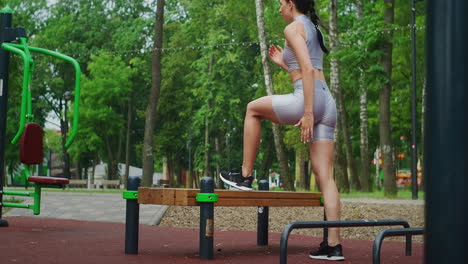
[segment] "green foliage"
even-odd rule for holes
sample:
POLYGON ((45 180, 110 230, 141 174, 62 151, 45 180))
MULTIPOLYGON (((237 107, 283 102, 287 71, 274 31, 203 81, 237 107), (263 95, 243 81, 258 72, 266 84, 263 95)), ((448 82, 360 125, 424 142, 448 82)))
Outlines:
MULTIPOLYGON (((163 158, 170 160, 181 170, 188 169, 188 153, 190 149, 193 160, 192 167, 204 171, 204 152, 209 149, 212 168, 238 167, 242 163, 243 121, 247 103, 266 94, 258 40, 254 1, 216 0, 212 1, 194 0, 166 0, 162 63, 163 78, 156 123, 154 154, 156 167, 160 170, 163 158), (211 140, 205 145, 206 116, 211 140), (215 138, 220 144, 216 150, 215 138)), ((92 0, 60 0, 47 7, 45 0, 19 1, 21 0, 0 1, 3 6, 7 4, 14 10, 14 26, 22 26, 27 29, 30 45, 56 50, 77 59, 83 71, 80 128, 76 141, 69 150, 75 163, 79 162, 82 167, 89 167, 95 161, 123 162, 128 108, 131 104, 130 163, 140 167, 145 116, 152 79, 151 74, 156 1, 92 0)), ((410 137, 411 53, 409 19, 411 14, 409 1, 397 0, 395 7, 395 24, 388 28, 383 21, 384 1, 364 1, 364 17, 358 20, 355 1, 338 1, 338 27, 340 46, 337 52, 325 57, 324 67, 326 76, 329 71, 328 61, 332 57, 339 58, 341 82, 349 123, 353 156, 360 159, 359 144, 359 97, 361 84, 368 89, 369 145, 371 152, 378 146, 379 92, 384 82, 391 82, 393 89, 391 105, 394 144, 401 134, 410 137), (388 81, 381 66, 382 39, 393 31, 393 77, 388 81)), ((33 82, 33 107, 36 121, 43 126, 48 114, 62 120, 66 110, 63 104, 63 92, 72 90, 74 83, 73 68, 68 64, 46 56, 33 54, 36 63, 33 82)), ((22 61, 13 55, 10 64, 10 81, 7 141, 12 138, 17 128, 22 72, 22 61)), ((284 45, 283 30, 286 24, 278 13, 278 0, 264 0, 265 21, 268 44, 284 45)), ((425 31, 417 29, 417 75, 418 99, 422 95, 421 88, 425 80, 424 61, 425 31)), ((299 130, 291 126, 281 128, 285 131, 285 142, 290 153, 290 163, 294 162, 294 151, 304 151, 305 147, 299 140, 299 130)), ((274 88, 276 93, 288 93, 293 91, 288 74, 272 63, 274 88)), ((269 122, 264 122, 263 137, 255 167, 259 170, 266 157, 267 147, 272 139, 269 122)), ((11 169, 18 164, 18 146, 8 145, 6 162, 11 169)), ((329 0, 317 0, 316 8, 323 23, 327 25, 329 0)), ((47 147, 61 154, 58 134, 46 131, 47 147)), ((425 23, 424 2, 418 2, 417 27, 423 27, 425 23)), ((322 31, 328 41, 328 32, 323 27, 322 31)), ((278 166, 274 157, 272 169, 278 166)), ((74 114, 68 107, 69 118, 74 114)))
POLYGON ((130 78, 134 73, 130 67, 126 66, 122 59, 108 55, 100 55, 98 56, 92 56, 92 62, 89 63, 88 69, 90 73, 90 78, 84 77, 82 83, 82 106, 80 112, 80 129, 76 141, 71 149, 75 159, 85 152, 99 153, 102 159, 109 162, 113 162, 113 159, 120 159, 112 154, 117 152, 121 140, 124 133, 125 123, 125 116, 122 110, 125 106, 128 100, 128 95, 130 91, 130 78))

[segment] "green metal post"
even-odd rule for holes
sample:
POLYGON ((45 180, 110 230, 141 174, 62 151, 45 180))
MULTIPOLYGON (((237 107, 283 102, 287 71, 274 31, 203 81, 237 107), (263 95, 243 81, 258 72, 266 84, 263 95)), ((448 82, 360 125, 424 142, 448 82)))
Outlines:
POLYGON ((38 215, 40 214, 41 196, 41 187, 43 187, 39 184, 35 183, 34 188, 35 189, 34 196, 34 204, 32 205, 33 209, 33 211, 34 215, 38 215))
POLYGON ((30 66, 31 58, 27 56, 27 54, 18 48, 14 47, 11 43, 3 43, 2 46, 3 49, 19 54, 23 59, 24 67, 23 78, 22 93, 22 97, 20 115, 20 123, 19 128, 15 136, 11 142, 13 144, 17 143, 21 136, 24 130, 26 119, 28 99, 28 90, 30 70, 30 66))

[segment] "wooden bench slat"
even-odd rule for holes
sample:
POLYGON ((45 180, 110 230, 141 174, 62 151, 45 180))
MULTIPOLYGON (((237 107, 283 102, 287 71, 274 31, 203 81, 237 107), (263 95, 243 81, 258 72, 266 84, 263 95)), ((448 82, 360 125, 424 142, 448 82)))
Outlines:
MULTIPOLYGON (((296 192, 274 191, 250 191, 224 190, 216 189, 214 193, 217 193, 219 197, 228 198, 257 198, 274 199, 278 198, 282 199, 287 198, 296 199, 318 199, 323 195, 317 192, 313 193, 309 192, 296 192)), ((183 195, 189 197, 194 197, 201 191, 198 189, 192 189, 170 188, 146 188, 142 187, 138 190, 148 189, 154 192, 165 191, 174 191, 179 192, 183 195)))
MULTIPOLYGON (((300 199, 273 199, 275 200, 267 199, 247 199, 227 198, 224 198, 213 204, 216 206, 273 206, 277 207, 288 206, 288 207, 293 206, 321 206, 320 200, 300 199)), ((188 200, 182 200, 172 205, 185 206, 198 206, 199 204, 193 198, 188 200)))
MULTIPOLYGON (((319 206, 321 205, 320 201, 321 193, 289 192, 250 191, 215 190, 220 200, 214 204, 217 206, 319 206)), ((196 189, 156 188, 139 188, 138 203, 143 204, 179 205, 182 206, 197 206, 200 204, 195 201, 196 194, 200 191, 196 189)))

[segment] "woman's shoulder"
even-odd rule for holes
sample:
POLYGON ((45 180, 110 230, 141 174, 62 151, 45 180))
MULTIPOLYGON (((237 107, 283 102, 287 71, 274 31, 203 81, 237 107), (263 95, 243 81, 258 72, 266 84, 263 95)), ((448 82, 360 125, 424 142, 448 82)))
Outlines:
POLYGON ((285 27, 284 32, 284 33, 287 39, 289 37, 287 36, 292 36, 296 34, 304 35, 305 30, 304 29, 304 24, 299 21, 294 21, 285 27))

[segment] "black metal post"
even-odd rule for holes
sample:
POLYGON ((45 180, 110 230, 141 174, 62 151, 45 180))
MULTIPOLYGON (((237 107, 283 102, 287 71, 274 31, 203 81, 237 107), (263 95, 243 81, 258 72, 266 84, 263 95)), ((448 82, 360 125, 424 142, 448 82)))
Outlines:
MULTIPOLYGON (((139 205, 137 199, 126 199, 126 214, 125 237, 125 254, 138 254, 139 227, 139 205)), ((132 191, 137 191, 140 184, 141 178, 134 176, 129 176, 127 183, 127 190, 132 191)))
MULTIPOLYGON (((257 245, 261 246, 266 245, 268 245, 268 241, 269 219, 269 207, 267 206, 260 206, 262 207, 258 207, 258 211, 257 234, 257 245)), ((258 183, 258 190, 267 191, 269 190, 269 182, 266 180, 260 180, 258 183)))
MULTIPOLYGON (((328 243, 328 232, 329 234, 328 230, 329 231, 327 227, 323 228, 323 241, 324 241, 328 243)), ((327 221, 326 213, 326 209, 324 207, 323 212, 324 215, 323 220, 326 221, 327 221)))
MULTIPOLYGON (((406 236, 423 235, 424 233, 424 229, 422 228, 405 228, 403 229, 389 229, 383 230, 379 232, 374 241, 373 248, 373 264, 380 264, 380 255, 382 243, 385 237, 394 236, 406 236)), ((408 252, 408 248, 406 248, 406 256, 411 256, 411 251, 408 252)))
POLYGON ((426 229, 425 244, 425 263, 465 263, 468 258, 468 229, 466 228, 468 220, 468 182, 467 178, 468 166, 468 115, 467 111, 468 93, 467 87, 468 83, 468 51, 466 43, 468 42, 468 1, 464 0, 438 1, 434 0, 427 0, 427 24, 426 28, 427 36, 427 110, 425 114, 425 139, 424 172, 427 180, 425 185, 426 191, 425 216, 426 229))
MULTIPOLYGON (((211 202, 204 202, 200 204, 200 259, 213 259, 213 247, 214 225, 214 204, 211 202)), ((201 188, 200 193, 214 193, 214 180, 209 177, 204 177, 201 181, 201 188)))
MULTIPOLYGON (((9 63, 9 52, 5 50, 0 48, 0 227, 8 227, 8 222, 4 219, 2 219, 3 188, 4 184, 5 176, 5 154, 6 132, 7 110, 8 97, 9 63)), ((8 40, 8 33, 7 29, 11 28, 12 22, 12 11, 5 8, 0 11, 0 45, 8 40)))
POLYGON ((412 126, 411 149, 411 158, 412 192, 412 199, 418 199, 418 184, 417 180, 418 176, 417 165, 417 135, 416 137, 417 129, 417 102, 416 79, 416 13, 415 0, 412 0, 412 4, 411 8, 412 12, 411 24, 412 30, 412 101, 411 105, 412 119, 412 126))

